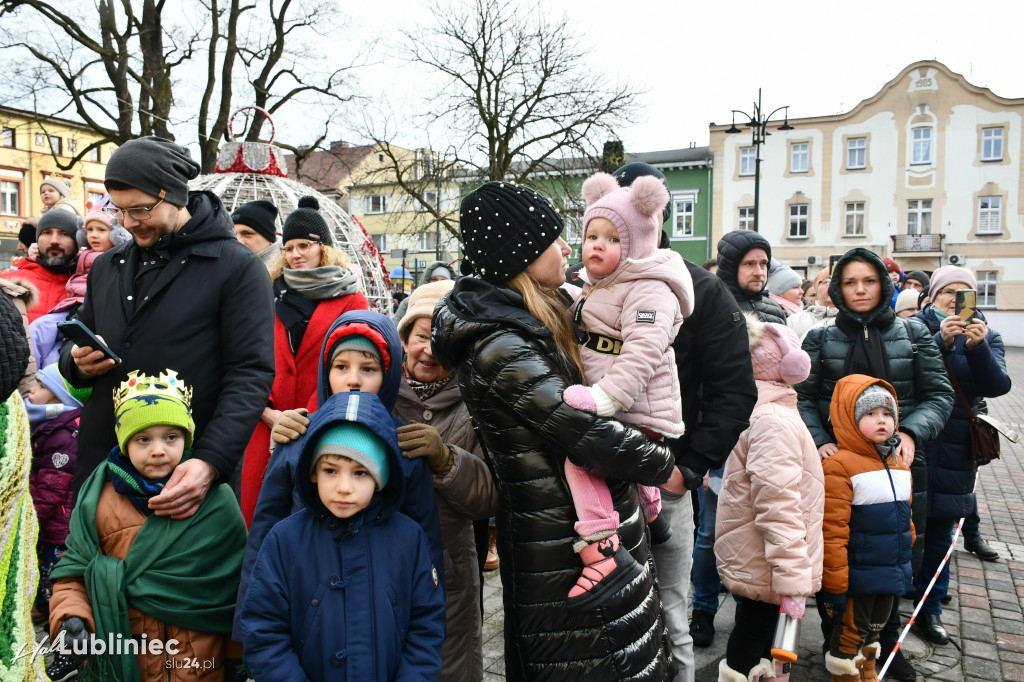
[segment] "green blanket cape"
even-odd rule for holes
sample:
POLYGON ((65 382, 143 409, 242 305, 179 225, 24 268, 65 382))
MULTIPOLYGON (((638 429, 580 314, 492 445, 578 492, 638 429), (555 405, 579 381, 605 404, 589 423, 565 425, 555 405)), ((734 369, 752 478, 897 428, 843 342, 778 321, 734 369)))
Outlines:
MULTIPOLYGON (((246 527, 235 497, 227 485, 213 485, 196 514, 186 519, 176 520, 162 516, 149 516, 133 542, 124 561, 101 554, 95 516, 100 494, 108 478, 107 463, 103 462, 84 483, 71 516, 67 549, 51 574, 51 580, 82 576, 92 606, 97 638, 108 642, 109 633, 129 640, 132 636, 128 608, 129 604, 144 613, 168 624, 200 632, 230 632, 246 542, 246 527)), ((140 676, 135 657, 130 654, 113 655, 109 652, 103 656, 93 657, 82 671, 83 679, 113 680, 139 682, 140 676)))

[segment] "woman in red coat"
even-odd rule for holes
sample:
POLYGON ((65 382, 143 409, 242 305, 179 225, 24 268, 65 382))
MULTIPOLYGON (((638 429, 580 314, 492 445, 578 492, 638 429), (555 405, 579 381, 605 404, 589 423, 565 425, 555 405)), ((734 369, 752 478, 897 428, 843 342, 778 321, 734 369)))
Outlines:
POLYGON ((254 510, 270 455, 270 431, 282 410, 301 408, 316 409, 316 399, 318 354, 328 327, 347 310, 369 309, 354 272, 348 269, 348 260, 344 253, 333 248, 333 238, 326 223, 318 211, 319 205, 314 197, 303 197, 285 222, 282 231, 282 249, 269 266, 275 294, 275 354, 276 376, 268 403, 246 449, 241 478, 241 506, 247 525, 251 524, 254 510))

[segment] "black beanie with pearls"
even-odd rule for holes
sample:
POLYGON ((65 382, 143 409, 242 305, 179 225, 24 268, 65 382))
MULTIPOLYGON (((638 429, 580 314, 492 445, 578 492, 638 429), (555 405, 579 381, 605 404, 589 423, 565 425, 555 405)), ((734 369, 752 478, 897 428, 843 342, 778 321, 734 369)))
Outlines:
POLYGON ((523 271, 561 236, 564 221, 549 200, 532 189, 507 182, 491 181, 477 188, 465 196, 460 205, 460 229, 465 255, 472 263, 473 271, 485 280, 498 285, 505 283, 523 271))

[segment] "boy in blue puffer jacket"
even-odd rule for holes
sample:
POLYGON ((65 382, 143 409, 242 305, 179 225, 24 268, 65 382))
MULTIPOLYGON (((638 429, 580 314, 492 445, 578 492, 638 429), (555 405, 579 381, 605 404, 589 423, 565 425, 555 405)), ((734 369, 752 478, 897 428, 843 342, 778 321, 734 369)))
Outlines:
POLYGON ((255 680, 349 679, 368 680, 434 680, 440 672, 445 613, 443 592, 425 533, 416 522, 398 511, 404 494, 400 452, 392 418, 375 394, 356 391, 336 394, 313 415, 306 435, 295 443, 301 450, 296 473, 305 472, 295 483, 305 508, 271 528, 258 554, 239 613, 247 665, 255 680))
MULTIPOLYGON (((324 339, 318 365, 317 412, 322 411, 339 396, 353 389, 376 394, 387 411, 393 409, 402 379, 402 347, 396 327, 387 316, 372 311, 347 311, 333 323, 324 339)), ((245 597, 251 570, 265 538, 273 526, 305 506, 298 486, 306 476, 298 465, 301 452, 300 436, 305 434, 309 419, 299 412, 288 409, 278 423, 289 417, 294 427, 286 438, 279 438, 277 425, 272 436, 278 443, 265 473, 251 524, 241 575, 239 602, 245 597)), ((399 503, 400 511, 417 522, 426 534, 442 588, 444 584, 444 563, 439 514, 433 488, 432 475, 426 460, 401 457, 400 466, 394 470, 404 477, 404 494, 399 503)), ((237 616, 233 633, 236 640, 242 639, 237 616)), ((393 429, 405 423, 392 417, 393 429)))

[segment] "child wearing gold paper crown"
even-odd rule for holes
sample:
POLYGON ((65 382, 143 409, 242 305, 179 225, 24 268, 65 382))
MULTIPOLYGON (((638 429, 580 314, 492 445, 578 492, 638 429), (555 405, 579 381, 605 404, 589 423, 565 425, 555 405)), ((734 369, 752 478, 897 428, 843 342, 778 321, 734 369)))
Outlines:
POLYGON ((196 514, 182 520, 153 515, 147 502, 162 490, 175 468, 190 455, 195 426, 190 412, 191 392, 172 369, 153 377, 133 371, 114 393, 115 423, 118 445, 84 483, 72 513, 66 551, 50 576, 55 580, 50 619, 51 635, 64 654, 85 663, 78 679, 115 680, 236 680, 242 672, 240 663, 226 658, 247 531, 232 490, 222 483, 209 492, 196 514))

